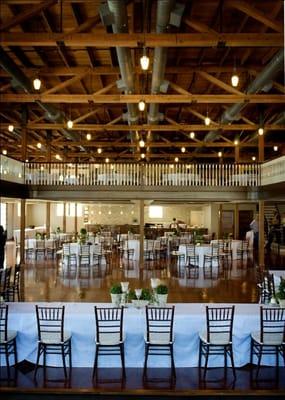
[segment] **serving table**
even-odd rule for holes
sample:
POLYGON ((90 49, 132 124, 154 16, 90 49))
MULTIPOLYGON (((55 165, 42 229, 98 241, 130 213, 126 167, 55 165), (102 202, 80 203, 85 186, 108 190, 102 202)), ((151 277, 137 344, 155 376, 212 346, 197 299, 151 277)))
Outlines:
MULTIPOLYGON (((65 305, 65 329, 72 332, 72 361, 74 367, 93 367, 95 344, 95 330, 94 303, 37 303, 42 305, 55 306, 65 305)), ((205 329, 205 304, 198 304, 184 303, 175 305, 174 332, 175 336, 174 353, 176 367, 198 367, 199 331, 205 329)), ((36 359, 37 337, 37 331, 35 307, 35 303, 9 303, 9 314, 8 323, 9 329, 18 330, 17 342, 19 362, 25 359, 34 363, 36 359)), ((236 304, 233 331, 233 345, 235 366, 240 367, 250 362, 250 333, 259 329, 259 304, 236 304)), ((138 309, 130 306, 126 308, 124 319, 124 331, 126 336, 125 349, 126 367, 143 367, 144 355, 145 308, 138 309)), ((156 367, 167 367, 170 360, 162 356, 158 356, 149 358, 149 366, 156 367)), ((100 357, 99 366, 112 367, 120 365, 118 358, 114 356, 100 357)), ((223 366, 223 356, 212 356, 209 360, 209 367, 223 366)), ((61 366, 62 361, 54 356, 48 356, 47 364, 53 366, 61 366)), ((262 359, 262 365, 274 365, 275 357, 265 355, 262 359)), ((101 303, 97 306, 112 306, 101 303)), ((221 304, 211 304, 211 306, 221 306, 221 304)))

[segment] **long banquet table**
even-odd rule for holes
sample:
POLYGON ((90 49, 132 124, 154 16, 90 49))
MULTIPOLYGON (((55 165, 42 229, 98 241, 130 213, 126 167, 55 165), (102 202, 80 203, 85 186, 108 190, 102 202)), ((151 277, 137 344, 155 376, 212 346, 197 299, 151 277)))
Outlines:
MULTIPOLYGON (((74 367, 93 367, 95 345, 94 341, 95 333, 94 303, 42 303, 42 305, 57 306, 65 304, 65 329, 72 332, 72 359, 74 367)), ((175 363, 177 367, 194 367, 198 365, 198 357, 199 331, 205 328, 205 304, 198 304, 184 303, 175 305, 175 315, 174 328, 175 338, 174 351, 175 363)), ((37 333, 35 303, 9 303, 9 316, 8 321, 9 329, 18 330, 17 342, 19 362, 25 359, 31 362, 36 362, 37 333)), ((259 329, 259 304, 236 304, 233 332, 233 343, 235 366, 240 367, 248 363, 250 359, 250 333, 259 329)), ((129 307, 125 309, 124 324, 124 329, 126 336, 125 349, 126 367, 143 367, 144 356, 145 310, 129 307)), ((99 366, 110 367, 118 366, 120 361, 114 356, 101 356, 99 360, 99 366)), ((150 357, 150 367, 167 367, 169 360, 162 356, 150 357)), ((209 362, 209 366, 223 366, 223 356, 211 356, 209 362)), ((263 356, 262 365, 274 365, 276 359, 271 356, 263 356)), ((48 365, 61 366, 61 359, 50 358, 58 356, 49 356, 47 361, 48 365)), ((97 306, 111 306, 102 303, 97 306)), ((215 304, 211 306, 221 306, 215 304)))

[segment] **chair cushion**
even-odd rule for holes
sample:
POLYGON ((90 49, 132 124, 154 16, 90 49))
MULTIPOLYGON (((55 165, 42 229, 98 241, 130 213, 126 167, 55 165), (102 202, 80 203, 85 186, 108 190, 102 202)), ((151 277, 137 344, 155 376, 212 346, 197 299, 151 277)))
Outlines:
MULTIPOLYGON (((58 344, 62 343, 60 333, 54 332, 43 332, 41 335, 41 340, 39 340, 40 343, 49 344, 58 344)), ((64 342, 68 341, 71 337, 71 333, 67 331, 64 332, 63 342, 64 342)))
POLYGON ((252 339, 256 341, 257 343, 265 345, 271 345, 275 346, 283 344, 284 345, 283 337, 283 333, 273 333, 267 334, 269 333, 264 333, 263 340, 263 342, 261 342, 260 335, 260 331, 255 331, 257 332, 252 332, 251 335, 252 339))
POLYGON ((99 338, 99 340, 96 339, 96 344, 103 345, 119 345, 119 344, 124 342, 125 339, 124 336, 122 341, 120 341, 120 334, 119 332, 109 333, 103 332, 105 333, 100 333, 99 338))
POLYGON ((144 339, 146 343, 158 345, 166 345, 170 344, 174 342, 174 336, 171 341, 169 333, 165 332, 151 332, 149 336, 149 341, 147 341, 147 336, 145 333, 144 339))
POLYGON ((4 332, 0 332, 0 343, 3 344, 7 343, 14 339, 17 335, 17 331, 9 330, 8 329, 7 336, 7 341, 4 340, 4 332))
POLYGON ((229 340, 229 334, 224 332, 220 333, 221 332, 214 332, 210 334, 210 340, 208 343, 207 338, 207 332, 205 331, 203 331, 199 333, 199 335, 200 339, 205 343, 211 344, 214 345, 226 345, 231 343, 229 340))

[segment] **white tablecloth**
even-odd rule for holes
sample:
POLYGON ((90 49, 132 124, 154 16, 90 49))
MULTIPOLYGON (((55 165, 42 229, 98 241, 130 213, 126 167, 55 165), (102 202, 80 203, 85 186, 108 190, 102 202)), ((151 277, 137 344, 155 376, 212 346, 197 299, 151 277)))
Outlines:
MULTIPOLYGON (((204 258, 205 254, 210 254, 211 250, 211 249, 210 245, 202 245, 200 246, 196 246, 195 249, 196 255, 198 255, 198 259, 199 267, 202 268, 203 268, 204 258)), ((178 251, 184 254, 184 260, 186 263, 186 245, 182 245, 184 244, 180 245, 179 244, 179 249, 178 251)), ((214 265, 215 267, 215 262, 214 265)))
MULTIPOLYGON (((193 367, 198 365, 198 347, 199 341, 198 332, 205 328, 205 304, 185 304, 175 304, 175 314, 174 331, 175 335, 174 354, 176 367, 193 367)), ((88 303, 65 303, 65 329, 72 332, 72 359, 74 367, 89 367, 93 366, 95 347, 95 331, 94 304, 88 303)), ((8 321, 9 329, 17 330, 18 360, 21 361, 25 359, 31 362, 36 362, 37 335, 36 316, 34 303, 9 303, 9 316, 8 321)), ((236 304, 235 315, 233 329, 233 345, 235 366, 240 367, 248 363, 250 359, 250 333, 259 329, 259 304, 236 304)), ((142 367, 144 359, 144 349, 145 313, 144 309, 126 308, 124 322, 124 330, 126 334, 125 350, 126 362, 126 367, 142 367)), ((149 365, 155 367, 167 367, 171 362, 164 356, 156 356, 149 359, 149 365)), ((112 367, 120 365, 118 357, 102 356, 99 359, 99 366, 112 367)), ((212 356, 209 360, 209 366, 223 366, 223 356, 212 356)), ((262 358, 262 365, 274 365, 275 357, 266 356, 262 358)), ((51 358, 57 356, 49 356, 47 360, 48 365, 61 365, 61 359, 51 358)), ((49 306, 63 305, 63 303, 48 303, 49 306)))
MULTIPOLYGON (((232 240, 231 242, 232 258, 234 260, 238 259, 237 252, 238 247, 241 246, 241 242, 243 241, 240 240, 232 240)), ((211 244, 217 244, 218 242, 218 240, 213 240, 212 239, 211 244)))

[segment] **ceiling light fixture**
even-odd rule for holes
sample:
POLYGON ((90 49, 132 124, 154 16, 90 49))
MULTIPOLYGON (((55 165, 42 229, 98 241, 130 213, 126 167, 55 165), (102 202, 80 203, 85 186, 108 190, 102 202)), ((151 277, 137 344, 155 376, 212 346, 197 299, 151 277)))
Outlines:
POLYGON ((220 150, 218 153, 218 157, 222 157, 222 152, 220 150))
POLYGON ((89 142, 92 138, 92 137, 90 133, 88 133, 86 134, 86 138, 89 142))
POLYGON ((8 131, 12 133, 14 131, 14 127, 11 123, 9 126, 8 124, 8 131))
POLYGON ((109 158, 105 158, 105 162, 108 163, 109 163, 110 159, 109 161, 109 158))
POLYGON ((264 134, 264 128, 263 127, 259 127, 258 131, 258 135, 261 136, 264 134))
POLYGON ((61 156, 58 154, 56 154, 55 157, 57 160, 61 160, 61 156))
POLYGON ((141 158, 144 159, 145 158, 145 154, 143 153, 141 153, 141 158))
POLYGON ((37 145, 36 145, 38 149, 41 149, 42 148, 42 144, 39 142, 38 141, 37 145))
POLYGON ((278 151, 278 146, 274 146, 273 149, 274 151, 278 151))
POLYGON ((177 162, 179 161, 179 158, 177 157, 175 157, 174 161, 177 162))
POLYGON ((142 148, 145 147, 145 143, 143 139, 142 138, 139 142, 139 146, 142 148))
POLYGON ((181 147, 181 152, 184 153, 185 153, 186 150, 185 147, 181 147))
POLYGON ((41 81, 38 77, 34 79, 33 82, 33 86, 35 90, 40 90, 41 86, 41 81))
POLYGON ((98 148, 97 151, 98 154, 101 154, 102 152, 102 148, 98 148))
POLYGON ((3 149, 2 152, 3 155, 7 155, 7 150, 5 149, 3 149))
POLYGON ((72 129, 73 127, 73 122, 70 118, 67 122, 67 127, 68 129, 72 129))
POLYGON ((237 73, 236 66, 236 61, 234 58, 234 64, 233 73, 231 77, 231 83, 233 87, 237 87, 239 83, 239 77, 237 73))
POLYGON ((236 147, 239 143, 239 142, 236 138, 236 140, 234 140, 234 144, 236 147))
POLYGON ((143 50, 143 54, 141 58, 140 59, 140 63, 142 70, 148 70, 149 66, 149 62, 150 62, 149 58, 146 53, 146 49, 144 46, 143 50))
POLYGON ((190 138, 193 139, 195 138, 195 134, 192 130, 192 132, 190 132, 190 138))
POLYGON ((209 117, 207 112, 207 116, 206 116, 204 121, 206 126, 209 126, 211 122, 210 118, 209 117))
POLYGON ((256 157, 254 156, 252 156, 252 161, 256 161, 256 157))
POLYGON ((140 111, 144 111, 145 109, 145 103, 142 99, 138 104, 138 107, 140 111))

